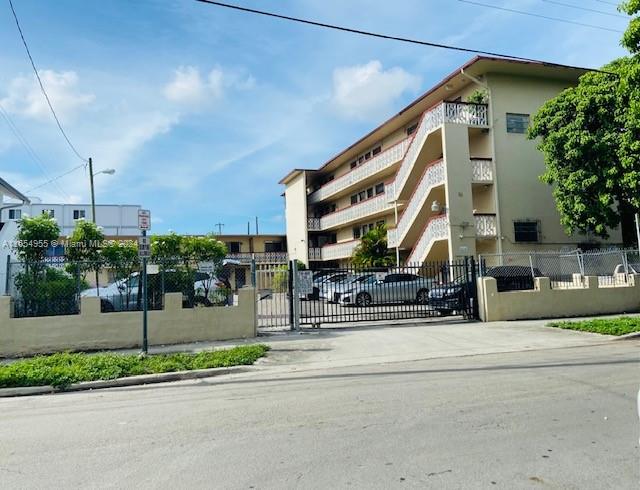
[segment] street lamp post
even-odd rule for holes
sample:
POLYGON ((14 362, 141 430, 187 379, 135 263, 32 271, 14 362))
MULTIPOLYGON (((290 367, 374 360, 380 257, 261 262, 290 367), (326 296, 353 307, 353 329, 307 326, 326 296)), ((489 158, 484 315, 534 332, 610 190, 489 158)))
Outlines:
POLYGON ((101 174, 113 175, 115 173, 115 169, 110 168, 93 173, 93 164, 91 156, 88 160, 89 171, 90 181, 91 201, 92 217, 92 221, 95 225, 96 223, 95 195, 94 184, 94 176, 101 174))

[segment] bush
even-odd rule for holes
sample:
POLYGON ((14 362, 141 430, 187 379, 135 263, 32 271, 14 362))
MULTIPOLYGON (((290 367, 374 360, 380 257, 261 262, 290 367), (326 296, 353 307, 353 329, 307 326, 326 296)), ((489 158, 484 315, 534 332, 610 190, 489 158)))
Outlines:
POLYGON ((50 267, 38 268, 32 266, 17 274, 15 278, 15 285, 21 296, 16 301, 18 308, 18 316, 41 316, 71 314, 79 313, 79 291, 86 287, 86 283, 59 269, 50 267))
POLYGON ((244 365, 251 365, 259 358, 265 355, 269 348, 261 344, 255 344, 215 351, 207 351, 194 354, 188 353, 153 355, 142 358, 136 355, 103 354, 63 353, 35 357, 0 366, 0 388, 49 385, 63 388, 77 382, 113 379, 138 375, 244 365))

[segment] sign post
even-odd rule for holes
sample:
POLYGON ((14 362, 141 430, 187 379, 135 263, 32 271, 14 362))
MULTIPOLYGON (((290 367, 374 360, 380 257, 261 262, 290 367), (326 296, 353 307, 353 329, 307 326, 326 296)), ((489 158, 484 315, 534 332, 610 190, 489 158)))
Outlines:
POLYGON ((150 211, 140 209, 138 212, 138 226, 142 233, 138 241, 138 252, 139 256, 142 260, 142 287, 143 309, 143 331, 142 348, 141 353, 145 356, 148 352, 148 296, 147 273, 147 260, 150 256, 150 241, 146 231, 150 229, 151 220, 150 219, 150 211))

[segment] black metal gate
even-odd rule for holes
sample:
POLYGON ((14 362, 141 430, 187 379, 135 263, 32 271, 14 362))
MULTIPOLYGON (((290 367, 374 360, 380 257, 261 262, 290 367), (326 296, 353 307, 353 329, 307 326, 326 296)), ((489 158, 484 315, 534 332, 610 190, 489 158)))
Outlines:
POLYGON ((470 257, 454 261, 435 262, 397 267, 360 269, 356 268, 312 268, 313 292, 297 293, 299 304, 299 325, 317 325, 325 323, 354 322, 442 317, 458 315, 466 319, 477 319, 476 262, 470 257))

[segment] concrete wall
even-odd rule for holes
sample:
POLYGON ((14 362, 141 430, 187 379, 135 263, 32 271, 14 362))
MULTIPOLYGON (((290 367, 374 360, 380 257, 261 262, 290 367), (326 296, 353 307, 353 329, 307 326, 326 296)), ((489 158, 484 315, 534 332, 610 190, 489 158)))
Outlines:
POLYGON ((584 316, 635 312, 640 310, 640 275, 630 275, 627 286, 612 286, 598 287, 598 278, 591 276, 585 278, 586 288, 551 289, 550 279, 545 277, 535 278, 535 290, 502 292, 497 292, 497 281, 493 278, 484 277, 478 279, 478 292, 480 316, 483 321, 493 321, 584 316))
MULTIPOLYGON (((11 318, 12 306, 10 297, 4 295, 0 300, 0 357, 11 357, 68 350, 94 350, 139 347, 142 339, 142 312, 123 312, 101 313, 99 298, 82 298, 80 315, 72 315, 26 318, 11 318)), ((148 336, 150 345, 173 344, 201 341, 212 341, 256 337, 256 305, 255 290, 251 288, 240 289, 238 306, 182 309, 182 293, 169 293, 165 295, 165 309, 160 311, 149 311, 148 316, 148 336)))
MULTIPOLYGON (((503 251, 524 251, 548 247, 556 250, 563 246, 574 246, 586 239, 581 235, 568 236, 561 225, 559 216, 552 193, 552 187, 539 181, 539 177, 545 170, 543 154, 536 148, 537 142, 528 140, 526 134, 507 133, 506 124, 506 113, 530 114, 530 121, 544 102, 554 97, 569 85, 567 81, 489 73, 487 78, 491 91, 492 117, 492 130, 495 143, 495 153, 494 157, 499 205, 499 216, 503 251), (515 243, 513 221, 521 219, 540 220, 540 243, 515 243)), ((610 239, 611 243, 621 243, 620 230, 614 230, 610 239)))
POLYGON ((287 184, 285 192, 285 210, 286 226, 287 244, 289 255, 291 260, 299 260, 308 265, 308 244, 307 221, 307 190, 306 173, 304 171, 287 184))

